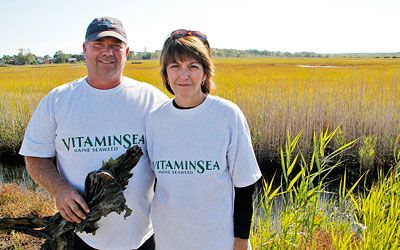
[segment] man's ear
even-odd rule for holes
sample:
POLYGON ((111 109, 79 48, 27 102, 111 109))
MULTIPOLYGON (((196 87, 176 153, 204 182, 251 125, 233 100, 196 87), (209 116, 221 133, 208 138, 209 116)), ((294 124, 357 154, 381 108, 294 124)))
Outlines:
POLYGON ((86 46, 86 42, 84 42, 82 46, 83 50, 83 55, 86 60, 86 50, 87 50, 86 46))
POLYGON ((127 47, 125 53, 126 57, 128 57, 129 51, 129 47, 127 47))

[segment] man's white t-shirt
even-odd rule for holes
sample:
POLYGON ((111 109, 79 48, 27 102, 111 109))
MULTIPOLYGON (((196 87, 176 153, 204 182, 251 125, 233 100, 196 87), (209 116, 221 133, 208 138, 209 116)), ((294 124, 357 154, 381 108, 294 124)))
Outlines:
POLYGON ((178 109, 174 107, 171 100, 150 114, 149 118, 146 124, 147 147, 153 170, 157 178, 156 190, 153 200, 151 211, 151 216, 155 234, 156 246, 158 250, 194 250, 198 249, 217 250, 232 250, 234 242, 233 221, 234 187, 243 187, 253 184, 262 176, 257 164, 251 142, 249 129, 243 113, 235 104, 219 97, 208 95, 204 102, 195 108, 187 109, 178 109))
MULTIPOLYGON (((57 87, 41 100, 28 125, 20 152, 23 156, 46 157, 56 157, 58 170, 67 181, 78 190, 83 191, 85 179, 88 173, 101 167, 103 161, 117 157, 122 154, 131 146, 140 145, 145 153, 145 122, 150 112, 169 99, 161 91, 148 84, 124 77, 122 83, 113 89, 101 90, 91 87, 84 78, 57 87)), ((153 194, 154 179, 149 167, 149 160, 146 152, 133 170, 133 176, 124 192, 127 206, 133 210, 132 214, 124 220, 123 214, 112 213, 98 221, 99 228, 95 235, 83 233, 77 233, 88 245, 100 249, 130 249, 137 248, 154 233, 149 219, 150 205, 153 194)))

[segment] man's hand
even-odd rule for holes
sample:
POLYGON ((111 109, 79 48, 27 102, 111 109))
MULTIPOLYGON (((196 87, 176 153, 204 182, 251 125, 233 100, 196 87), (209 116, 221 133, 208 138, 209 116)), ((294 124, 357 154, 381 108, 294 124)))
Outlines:
POLYGON ((25 161, 28 172, 35 182, 42 186, 54 196, 56 200, 56 205, 62 217, 69 222, 79 223, 86 218, 86 214, 89 213, 89 207, 83 198, 76 189, 69 185, 67 181, 62 177, 53 163, 52 159, 47 158, 33 157, 26 156, 25 161))
POLYGON ((56 202, 56 206, 60 213, 62 217, 66 220, 70 222, 80 223, 82 220, 86 219, 86 215, 90 212, 89 208, 86 202, 83 198, 78 192, 77 190, 70 186, 60 191, 55 195, 56 202))
POLYGON ((251 245, 249 244, 249 240, 247 239, 235 238, 234 243, 234 250, 248 250, 252 249, 248 247, 251 245))

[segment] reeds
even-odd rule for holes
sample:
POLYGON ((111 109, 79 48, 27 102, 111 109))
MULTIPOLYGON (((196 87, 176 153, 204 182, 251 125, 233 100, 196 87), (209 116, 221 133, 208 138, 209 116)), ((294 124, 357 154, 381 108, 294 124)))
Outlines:
MULTIPOLYGON (((369 138, 373 139, 373 165, 387 166, 391 164, 392 150, 400 133, 400 59, 353 59, 349 58, 291 59, 274 58, 264 59, 253 59, 215 59, 216 69, 215 81, 217 88, 212 93, 236 102, 246 115, 251 130, 254 146, 260 165, 265 169, 269 163, 279 164, 279 147, 285 140, 287 130, 292 134, 303 133, 299 145, 305 154, 311 153, 313 136, 314 131, 341 126, 342 139, 351 140, 369 138)), ((52 88, 63 83, 71 81, 86 74, 85 64, 69 65, 30 67, 10 67, 0 68, 0 147, 17 149, 30 116, 40 99, 52 88)), ((161 84, 158 61, 144 61, 140 64, 131 64, 127 62, 124 75, 150 83, 167 92, 161 84)), ((358 143, 351 152, 354 165, 364 162, 359 153, 364 144, 358 143)))
MULTIPOLYGON (((340 128, 331 131, 325 130, 313 136, 313 152, 308 158, 299 149, 300 134, 293 137, 287 134, 284 144, 280 147, 282 175, 278 186, 273 186, 274 180, 263 182, 262 192, 257 196, 251 239, 252 248, 256 250, 285 249, 400 249, 400 175, 395 169, 387 175, 381 174, 378 181, 369 189, 365 189, 361 192, 356 192, 358 186, 362 185, 361 178, 348 188, 346 173, 341 179, 340 184, 334 191, 330 191, 329 186, 332 182, 327 181, 328 173, 344 164, 341 160, 345 152, 355 146, 355 141, 346 142, 338 148, 330 149, 331 145, 339 134, 340 128)), ((42 191, 34 191, 23 189, 14 184, 0 186, 0 217, 7 216, 25 216, 32 214, 43 216, 50 214, 55 203, 42 191)), ((9 249, 32 249, 32 245, 37 247, 42 243, 15 233, 10 235, 0 234, 0 245, 9 249)))
POLYGON ((318 140, 314 137, 313 153, 310 158, 306 158, 298 148, 299 134, 292 139, 289 135, 281 151, 283 172, 281 185, 273 189, 272 182, 265 181, 262 195, 255 205, 258 209, 254 221, 254 230, 251 238, 254 249, 400 249, 400 182, 399 175, 395 170, 385 177, 382 173, 377 183, 369 190, 365 189, 360 193, 354 192, 361 183, 361 177, 351 188, 346 188, 346 173, 342 178, 340 186, 335 192, 329 192, 327 188, 329 184, 325 179, 328 173, 342 164, 340 159, 343 152, 354 146, 354 141, 348 143, 328 154, 326 151, 330 151, 327 147, 338 130, 329 133, 325 132, 320 134, 318 140), (301 166, 297 171, 292 172, 297 161, 301 166))
POLYGON ((16 153, 18 150, 23 137, 24 131, 31 115, 42 97, 54 87, 84 75, 86 70, 84 65, 70 66, 72 65, 61 65, 59 66, 34 66, 6 67, 0 68, 0 154, 16 153))

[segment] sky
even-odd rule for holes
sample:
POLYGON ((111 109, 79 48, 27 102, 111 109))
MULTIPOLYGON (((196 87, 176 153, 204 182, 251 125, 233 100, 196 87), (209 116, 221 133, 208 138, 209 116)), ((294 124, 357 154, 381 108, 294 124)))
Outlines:
POLYGON ((400 52, 400 34, 399 30, 400 18, 400 0, 200 0, 40 0, 2 0, 0 4, 1 16, 0 56, 17 54, 20 49, 28 49, 37 56, 52 55, 59 50, 65 53, 78 54, 82 52, 82 45, 87 27, 94 18, 104 16, 116 17, 122 21, 127 33, 130 50, 138 52, 160 50, 166 37, 174 30, 182 28, 201 31, 207 35, 211 47, 229 49, 252 49, 288 52, 345 53, 390 52, 400 52))

